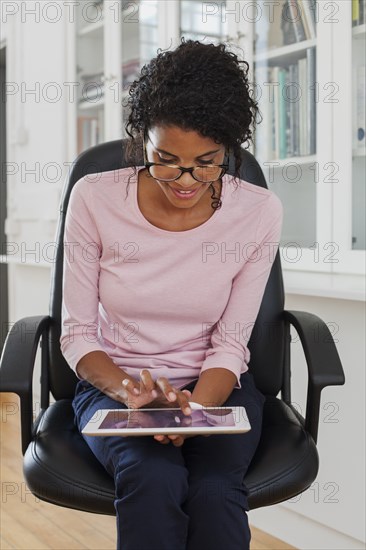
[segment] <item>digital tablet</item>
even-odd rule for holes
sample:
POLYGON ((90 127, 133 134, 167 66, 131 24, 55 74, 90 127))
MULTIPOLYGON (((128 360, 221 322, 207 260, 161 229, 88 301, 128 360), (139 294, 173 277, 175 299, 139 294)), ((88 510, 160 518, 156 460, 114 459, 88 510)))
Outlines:
POLYGON ((245 408, 241 406, 235 407, 206 407, 190 402, 192 411, 190 415, 185 415, 180 408, 107 409, 98 409, 82 431, 84 435, 97 436, 119 435, 124 436, 142 436, 162 434, 228 434, 243 433, 249 431, 251 427, 245 408))

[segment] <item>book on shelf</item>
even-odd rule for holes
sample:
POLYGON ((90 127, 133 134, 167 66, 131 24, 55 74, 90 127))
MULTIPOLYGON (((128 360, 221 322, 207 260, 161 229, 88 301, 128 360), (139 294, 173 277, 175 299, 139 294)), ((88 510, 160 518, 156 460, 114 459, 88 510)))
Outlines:
POLYGON ((293 25, 295 33, 296 41, 297 43, 306 39, 306 36, 304 22, 304 15, 301 11, 301 9, 297 0, 287 0, 287 6, 288 8, 286 13, 290 15, 290 19, 293 25))
POLYGON ((290 131, 291 127, 291 117, 290 108, 291 102, 290 104, 288 93, 291 88, 290 83, 290 74, 289 70, 284 70, 284 85, 286 90, 285 113, 285 121, 284 125, 285 129, 285 153, 288 157, 292 155, 291 146, 292 146, 291 141, 291 135, 290 131))
POLYGON ((299 102, 298 100, 299 92, 298 88, 293 84, 298 82, 298 64, 290 64, 289 66, 287 83, 288 87, 288 104, 289 118, 288 122, 289 128, 289 140, 287 146, 288 156, 299 156, 298 131, 298 106, 299 102))
POLYGON ((83 116, 78 116, 77 123, 77 144, 78 152, 81 152, 99 143, 99 123, 97 117, 83 116))
POLYGON ((305 28, 306 39, 316 38, 316 8, 317 10, 316 0, 299 0, 299 4, 305 28))
POLYGON ((366 0, 352 0, 352 26, 356 26, 361 25, 366 23, 366 0))

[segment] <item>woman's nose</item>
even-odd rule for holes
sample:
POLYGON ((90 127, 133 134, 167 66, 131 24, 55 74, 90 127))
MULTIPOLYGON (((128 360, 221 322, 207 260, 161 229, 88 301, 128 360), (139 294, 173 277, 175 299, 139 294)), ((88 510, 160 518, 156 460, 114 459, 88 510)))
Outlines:
POLYGON ((189 188, 193 187, 195 184, 199 184, 188 171, 181 174, 181 176, 176 181, 179 186, 189 188))

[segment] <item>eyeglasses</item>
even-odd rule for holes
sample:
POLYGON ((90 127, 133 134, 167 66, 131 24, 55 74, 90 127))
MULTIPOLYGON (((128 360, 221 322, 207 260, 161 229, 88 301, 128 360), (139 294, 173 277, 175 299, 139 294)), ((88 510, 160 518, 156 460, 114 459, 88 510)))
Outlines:
MULTIPOLYGON (((210 183, 222 177, 226 172, 229 166, 228 162, 220 165, 215 164, 186 168, 177 165, 171 164, 152 163, 147 161, 146 146, 144 138, 143 139, 143 144, 144 164, 151 176, 155 179, 167 182, 168 181, 174 181, 180 178, 184 172, 189 172, 194 179, 202 183, 210 183)), ((225 154, 226 158, 228 156, 226 152, 225 154)))

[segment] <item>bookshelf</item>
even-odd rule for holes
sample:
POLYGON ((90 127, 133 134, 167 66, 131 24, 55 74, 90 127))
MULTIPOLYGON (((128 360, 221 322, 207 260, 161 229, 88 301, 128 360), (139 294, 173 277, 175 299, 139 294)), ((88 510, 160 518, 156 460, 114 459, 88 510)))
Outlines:
MULTIPOLYGON (((260 108, 263 119, 257 127, 253 152, 264 170, 269 186, 281 199, 287 212, 294 212, 284 220, 283 241, 293 243, 293 249, 310 247, 316 239, 316 189, 314 183, 317 170, 317 149, 316 145, 317 113, 316 57, 318 45, 317 40, 317 21, 316 2, 298 2, 282 0, 273 4, 272 11, 263 9, 261 18, 254 24, 252 77, 260 100, 260 108), (303 209, 302 216, 294 213, 300 199, 303 209)), ((259 3, 264 8, 267 4, 259 3)), ((298 251, 293 257, 297 258, 298 251)))
POLYGON ((77 95, 76 101, 77 119, 76 123, 77 143, 77 155, 85 149, 102 141, 104 137, 104 128, 103 124, 104 112, 104 86, 105 82, 104 67, 104 17, 103 2, 89 3, 87 11, 80 3, 77 7, 76 12, 76 69, 77 95))
POLYGON ((258 0, 254 2, 241 1, 242 13, 246 14, 242 47, 250 66, 250 76, 263 120, 258 124, 253 145, 250 149, 260 163, 270 188, 281 198, 285 212, 282 236, 280 246, 283 269, 288 272, 329 274, 334 276, 344 274, 362 274, 366 260, 365 251, 365 76, 365 0, 335 1, 330 3, 322 0, 279 0, 273 3, 258 0))
POLYGON ((74 80, 77 84, 76 105, 69 119, 76 119, 75 130, 75 139, 76 155, 93 145, 109 140, 125 137, 123 122, 126 116, 123 106, 123 101, 127 96, 129 86, 139 73, 141 68, 156 52, 158 45, 158 0, 139 0, 135 2, 111 2, 99 0, 93 2, 77 3, 76 10, 73 49, 76 62, 74 80))

